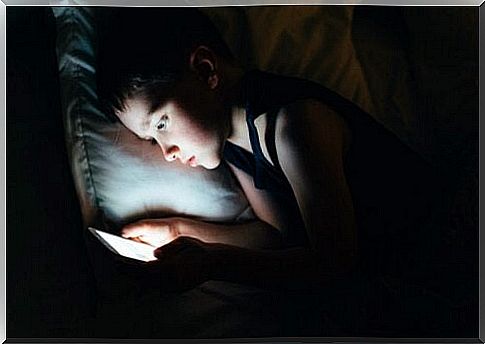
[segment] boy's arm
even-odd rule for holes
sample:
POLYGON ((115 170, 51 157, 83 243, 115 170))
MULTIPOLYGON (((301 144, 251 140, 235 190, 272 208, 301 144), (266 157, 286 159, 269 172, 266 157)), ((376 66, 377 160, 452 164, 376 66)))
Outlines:
POLYGON ((292 187, 304 221, 312 250, 320 261, 328 266, 324 269, 329 271, 333 269, 345 271, 352 267, 355 262, 356 246, 356 238, 353 206, 350 192, 344 171, 344 156, 350 144, 350 131, 342 117, 324 104, 311 100, 305 100, 291 105, 280 111, 276 125, 276 147, 281 167, 292 187))
POLYGON ((197 239, 207 243, 218 243, 240 247, 256 249, 267 248, 276 248, 281 246, 282 238, 280 231, 265 222, 258 219, 238 224, 223 224, 206 222, 180 217, 170 217, 172 218, 149 219, 142 220, 125 226, 122 231, 122 236, 128 238, 136 238, 155 247, 160 247, 180 237, 189 237, 197 239))

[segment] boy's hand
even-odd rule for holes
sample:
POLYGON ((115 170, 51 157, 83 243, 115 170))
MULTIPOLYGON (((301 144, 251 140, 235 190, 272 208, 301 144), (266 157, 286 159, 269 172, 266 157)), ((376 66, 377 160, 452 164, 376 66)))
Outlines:
POLYGON ((148 244, 155 247, 159 247, 169 243, 180 236, 180 230, 184 223, 184 219, 173 217, 174 218, 154 219, 147 219, 135 222, 125 226, 120 233, 122 237, 134 239, 148 244))
POLYGON ((140 263, 132 262, 120 265, 121 270, 140 281, 165 291, 182 291, 191 289, 211 278, 213 268, 214 268, 213 258, 211 253, 213 244, 208 244, 196 239, 187 237, 180 237, 165 245, 154 250, 154 255, 159 259, 145 263, 140 263))

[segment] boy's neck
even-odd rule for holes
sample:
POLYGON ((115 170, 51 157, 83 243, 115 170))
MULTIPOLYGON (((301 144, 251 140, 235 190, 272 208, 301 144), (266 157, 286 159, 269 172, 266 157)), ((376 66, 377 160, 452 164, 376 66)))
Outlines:
POLYGON ((230 120, 231 130, 227 140, 234 144, 244 148, 249 151, 251 151, 248 131, 246 121, 246 109, 241 106, 236 105, 230 108, 230 120))

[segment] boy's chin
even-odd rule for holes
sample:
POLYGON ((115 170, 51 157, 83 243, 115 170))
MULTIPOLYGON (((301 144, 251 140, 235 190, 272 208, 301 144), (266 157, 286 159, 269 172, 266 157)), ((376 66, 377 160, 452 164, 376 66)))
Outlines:
POLYGON ((213 170, 219 167, 221 163, 221 160, 213 160, 215 161, 210 161, 202 162, 198 165, 204 168, 209 170, 213 170))

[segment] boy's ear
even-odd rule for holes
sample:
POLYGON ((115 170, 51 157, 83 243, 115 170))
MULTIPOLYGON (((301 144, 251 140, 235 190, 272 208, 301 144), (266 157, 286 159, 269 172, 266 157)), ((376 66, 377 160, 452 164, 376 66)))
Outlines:
POLYGON ((191 53, 190 58, 190 67, 202 81, 206 82, 211 89, 215 89, 219 83, 219 75, 217 69, 217 57, 215 53, 209 48, 205 46, 199 46, 191 53))

